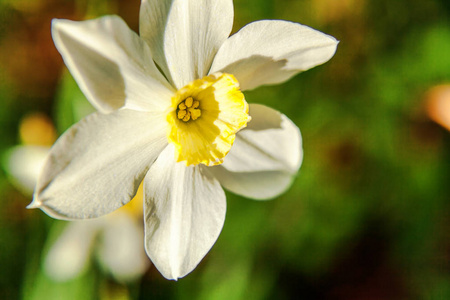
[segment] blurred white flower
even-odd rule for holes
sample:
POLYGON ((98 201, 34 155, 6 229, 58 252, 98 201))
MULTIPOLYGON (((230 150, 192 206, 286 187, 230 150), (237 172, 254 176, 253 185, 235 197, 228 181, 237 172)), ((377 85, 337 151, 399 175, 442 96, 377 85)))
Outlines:
POLYGON ((81 22, 54 19, 52 30, 53 39, 67 66, 89 101, 99 110, 70 128, 54 145, 39 179, 31 208, 40 208, 52 217, 66 219, 92 218, 107 214, 129 202, 144 180, 145 248, 153 263, 166 278, 177 279, 191 272, 214 244, 224 224, 226 201, 222 186, 238 194, 257 199, 272 198, 286 190, 297 172, 302 161, 301 138, 299 130, 287 117, 272 109, 261 105, 248 105, 241 91, 255 88, 261 85, 280 83, 300 72, 328 61, 335 53, 337 42, 334 38, 302 25, 286 21, 265 20, 251 23, 229 38, 233 20, 232 0, 142 0, 140 15, 140 36, 131 31, 119 17, 112 16, 81 22))
MULTIPOLYGON (((116 280, 124 282, 131 281, 142 276, 151 264, 144 250, 144 234, 142 220, 142 209, 133 207, 134 212, 126 208, 120 209, 112 214, 95 219, 70 222, 57 239, 50 247, 44 261, 44 270, 54 281, 66 281, 77 277, 87 269, 90 260, 93 254, 106 272, 111 274, 116 280)), ((142 190, 133 201, 142 205, 142 190)))
MULTIPOLYGON (((142 218, 142 189, 137 193, 133 202, 110 215, 95 219, 71 222, 67 225, 55 241, 49 246, 49 250, 44 259, 44 269, 47 275, 56 281, 67 281, 79 276, 88 266, 91 258, 94 253, 106 272, 110 273, 113 277, 120 281, 131 281, 140 277, 148 269, 150 262, 144 251, 144 234, 142 218)), ((50 150, 49 146, 24 144, 9 149, 3 156, 3 166, 12 184, 26 196, 32 195, 39 174, 50 150)), ((21 140, 25 143, 47 144, 50 139, 48 134, 54 130, 52 125, 40 115, 25 116, 20 125, 21 140)))
POLYGON ((9 149, 2 155, 2 164, 12 184, 25 195, 30 196, 32 195, 36 184, 37 178, 43 166, 51 145, 56 139, 56 132, 52 122, 47 116, 41 113, 34 112, 26 115, 20 120, 19 127, 19 134, 21 145, 16 146, 9 149))
POLYGON ((44 164, 46 158, 49 152, 50 147, 33 145, 20 145, 12 148, 7 151, 4 156, 4 167, 12 184, 25 195, 30 196, 32 195, 35 187, 37 178, 44 164))

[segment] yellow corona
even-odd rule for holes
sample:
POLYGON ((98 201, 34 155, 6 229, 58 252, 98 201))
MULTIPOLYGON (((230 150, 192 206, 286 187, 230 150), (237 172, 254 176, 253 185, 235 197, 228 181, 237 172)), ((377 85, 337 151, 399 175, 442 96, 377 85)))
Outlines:
POLYGON ((167 116, 168 128, 168 140, 175 146, 177 162, 185 161, 186 165, 192 165, 203 164, 209 166, 221 164, 229 151, 234 141, 236 132, 245 127, 250 119, 248 112, 249 107, 235 77, 229 74, 216 73, 194 81, 177 91, 173 97, 170 111, 167 116))

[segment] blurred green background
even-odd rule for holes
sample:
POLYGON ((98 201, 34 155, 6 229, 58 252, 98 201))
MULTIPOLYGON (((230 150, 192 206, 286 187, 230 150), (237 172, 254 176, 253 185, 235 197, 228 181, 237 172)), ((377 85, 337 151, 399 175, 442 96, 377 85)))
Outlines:
POLYGON ((118 14, 137 32, 140 0, 0 0, 0 151, 3 167, 0 174, 0 299, 388 299, 450 299, 450 171, 450 107, 435 105, 440 101, 450 102, 450 1, 441 0, 235 0, 235 19, 234 32, 249 22, 261 19, 286 19, 307 25, 334 36, 340 41, 336 55, 326 64, 304 73, 281 85, 265 87, 246 93, 247 102, 266 104, 284 113, 296 123, 302 131, 304 147, 304 162, 292 187, 287 193, 272 201, 258 202, 227 193, 227 218, 221 235, 211 251, 191 274, 177 282, 167 281, 151 266, 142 276, 131 280, 119 280, 106 271, 94 256, 88 258, 88 266, 72 279, 61 282, 51 279, 42 266, 49 248, 67 224, 50 218, 39 210, 25 210, 32 197, 14 179, 11 169, 11 148, 18 145, 50 145, 58 134, 92 110, 66 70, 51 40, 50 23, 52 18, 86 19, 106 14, 118 14))

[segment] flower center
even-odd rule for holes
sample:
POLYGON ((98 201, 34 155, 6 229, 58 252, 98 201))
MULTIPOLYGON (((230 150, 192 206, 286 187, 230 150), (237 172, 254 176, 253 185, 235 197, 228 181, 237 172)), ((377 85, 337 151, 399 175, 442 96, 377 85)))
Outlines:
POLYGON ((201 111, 199 108, 200 102, 197 100, 195 100, 191 97, 189 97, 183 101, 179 104, 176 112, 177 116, 178 119, 187 122, 192 119, 193 120, 195 120, 201 116, 201 111))
POLYGON ((235 138, 235 134, 241 129, 245 127, 250 118, 248 114, 248 105, 239 87, 239 83, 233 75, 228 74, 216 73, 194 81, 177 91, 172 98, 172 106, 167 116, 168 128, 168 141, 175 146, 176 162, 185 161, 186 165, 204 164, 208 166, 221 164, 231 148, 235 138))

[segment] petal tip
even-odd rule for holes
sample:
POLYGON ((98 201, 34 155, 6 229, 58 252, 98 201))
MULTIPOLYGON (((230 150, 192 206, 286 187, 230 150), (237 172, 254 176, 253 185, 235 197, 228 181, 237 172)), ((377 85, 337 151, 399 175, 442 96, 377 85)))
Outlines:
POLYGON ((68 21, 64 19, 54 18, 51 20, 51 27, 54 28, 59 27, 61 23, 62 23, 66 21, 68 21))
POLYGON ((41 208, 42 204, 40 201, 34 200, 27 206, 25 207, 28 209, 32 209, 41 208))

